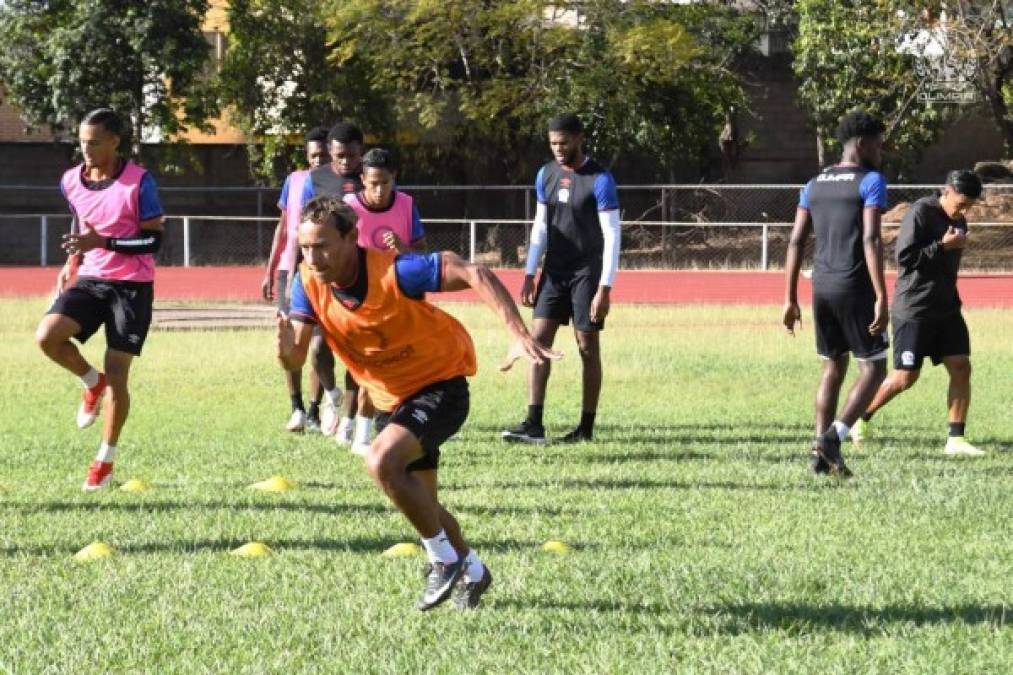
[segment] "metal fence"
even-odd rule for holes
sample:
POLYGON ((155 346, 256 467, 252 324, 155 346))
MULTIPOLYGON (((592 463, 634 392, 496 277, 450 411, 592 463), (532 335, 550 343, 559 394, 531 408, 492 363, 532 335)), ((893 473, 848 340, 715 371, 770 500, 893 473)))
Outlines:
MULTIPOLYGON (((792 220, 797 203, 799 186, 654 185, 619 187, 624 219, 621 264, 624 269, 694 269, 777 268, 783 265, 792 220)), ((455 251, 462 255, 494 266, 517 267, 524 264, 533 205, 532 191, 522 187, 492 186, 481 190, 465 187, 416 186, 403 188, 414 196, 422 213, 430 249, 455 251), (446 191, 485 196, 481 211, 508 212, 510 217, 442 217, 443 208, 432 208, 446 191)), ((169 215, 159 262, 164 265, 239 265, 264 264, 270 248, 277 215, 226 215, 202 212, 198 215, 169 215)), ((965 253, 965 271, 1013 271, 1013 185, 988 186, 984 200, 971 212, 972 240, 965 253)), ((59 248, 60 236, 69 230, 70 218, 66 213, 0 214, 0 264, 56 264, 64 258, 59 248)), ((934 191, 934 185, 892 186, 889 190, 890 208, 884 218, 884 238, 888 247, 888 260, 892 260, 897 227, 909 203, 934 191)))

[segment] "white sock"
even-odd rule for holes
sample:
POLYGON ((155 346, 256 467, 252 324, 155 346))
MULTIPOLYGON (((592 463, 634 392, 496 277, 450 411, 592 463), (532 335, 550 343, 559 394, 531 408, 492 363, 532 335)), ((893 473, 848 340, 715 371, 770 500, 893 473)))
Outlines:
POLYGON ((96 458, 97 461, 105 463, 114 463, 117 453, 117 447, 114 445, 110 445, 103 441, 100 446, 96 458))
POLYGON ((348 435, 348 433, 352 427, 353 421, 352 419, 344 415, 340 420, 337 429, 337 434, 342 435, 348 435))
POLYGON ((471 549, 466 557, 465 582, 473 583, 481 580, 485 571, 484 566, 473 549, 471 549))
POLYGON ((85 388, 90 389, 96 386, 99 381, 99 374, 97 370, 91 367, 87 373, 79 378, 85 388))
POLYGON ((456 562, 459 557, 442 528, 435 536, 429 539, 422 538, 422 542, 423 546, 426 551, 429 561, 433 563, 440 562, 447 564, 456 562))
POLYGON ((851 428, 847 425, 842 422, 835 420, 833 423, 833 427, 837 434, 839 439, 843 441, 847 438, 851 428))
POLYGON ((372 418, 363 416, 357 415, 355 421, 354 444, 369 444, 372 425, 372 418))
POLYGON ((336 410, 340 406, 342 399, 342 392, 338 389, 333 389, 335 390, 326 391, 326 396, 336 410))

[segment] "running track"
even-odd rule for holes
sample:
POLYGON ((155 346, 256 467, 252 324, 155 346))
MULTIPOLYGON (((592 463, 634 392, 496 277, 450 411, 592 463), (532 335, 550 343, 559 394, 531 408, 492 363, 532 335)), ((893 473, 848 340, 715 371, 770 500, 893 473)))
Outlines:
MULTIPOLYGON (((625 271, 619 273, 613 293, 613 302, 651 304, 702 304, 779 305, 783 300, 783 272, 721 271, 625 271)), ((263 267, 162 267, 157 270, 156 297, 160 300, 258 302, 263 267)), ((52 293, 59 268, 23 267, 0 267, 0 297, 44 296, 52 293)), ((1013 275, 1001 276, 961 276, 960 291, 966 307, 1013 307, 1013 275)), ((516 298, 524 275, 521 270, 497 270, 497 274, 516 298)), ((472 301, 477 298, 472 292, 441 295, 442 300, 472 301)), ((800 285, 800 298, 807 303, 811 293, 809 281, 803 278, 800 285)), ((892 286, 892 276, 887 281, 892 286)))

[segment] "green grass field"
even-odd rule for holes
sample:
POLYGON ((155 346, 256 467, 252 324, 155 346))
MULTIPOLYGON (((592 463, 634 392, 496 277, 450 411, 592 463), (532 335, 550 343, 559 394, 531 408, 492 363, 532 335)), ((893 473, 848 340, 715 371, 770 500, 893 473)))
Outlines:
MULTIPOLYGON (((504 375, 495 370, 507 340, 490 313, 478 307, 452 306, 472 331, 480 353, 480 372, 472 381, 472 415, 459 437, 443 448, 442 496, 497 579, 479 611, 463 613, 446 606, 424 615, 412 608, 422 585, 422 558, 381 559, 384 548, 415 537, 367 478, 358 458, 319 436, 297 437, 282 432, 288 405, 269 332, 153 333, 133 373, 134 409, 121 445, 117 480, 139 477, 155 483, 153 492, 84 494, 78 490, 98 442, 97 427, 80 433, 72 422, 80 385, 39 353, 31 338, 45 300, 0 301, 0 366, 6 391, 0 402, 0 673, 227 672, 539 673, 544 672, 783 672, 998 673, 1013 670, 1013 467, 1013 312, 968 312, 977 369, 968 438, 992 453, 980 461, 944 459, 946 374, 935 368, 874 421, 875 438, 860 452, 844 449, 857 478, 846 483, 809 476, 804 468, 818 368, 810 325, 794 341, 778 329, 776 308, 615 308, 605 335, 606 385, 595 444, 540 449, 502 445, 500 426, 520 420, 527 397, 523 369, 504 375), (299 489, 278 496, 251 492, 245 485, 281 473, 299 483, 299 489), (117 556, 88 564, 72 562, 72 553, 96 539, 117 547, 117 556), (230 557, 227 551, 251 539, 266 542, 277 554, 253 561, 230 557), (549 538, 569 542, 576 551, 563 557, 540 550, 549 538)), ((567 354, 553 375, 546 415, 551 434, 567 431, 579 414, 579 361, 568 334, 559 344, 567 354)), ((104 347, 101 335, 84 351, 95 359, 104 347)))

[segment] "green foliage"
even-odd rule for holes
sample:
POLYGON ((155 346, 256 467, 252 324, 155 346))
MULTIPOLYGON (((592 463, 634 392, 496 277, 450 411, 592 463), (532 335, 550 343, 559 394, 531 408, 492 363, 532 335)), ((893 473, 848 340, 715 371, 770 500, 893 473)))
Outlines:
MULTIPOLYGON (((813 120, 819 137, 830 153, 839 150, 833 137, 839 118, 850 110, 861 108, 879 116, 888 127, 888 162, 903 170, 917 159, 921 151, 938 137, 946 117, 946 109, 938 104, 919 100, 918 95, 923 85, 922 79, 915 76, 914 55, 897 51, 897 47, 903 28, 897 12, 917 13, 919 3, 912 0, 861 2, 840 2, 833 0, 799 0, 796 5, 799 18, 797 39, 794 44, 794 69, 800 81, 798 92, 802 104, 813 120)), ((833 155, 827 155, 822 161, 830 161, 833 155)))
POLYGON ((200 29, 207 7, 207 0, 148 0, 144 2, 124 2, 120 0, 53 0, 47 3, 30 0, 9 0, 0 4, 0 33, 4 34, 5 47, 0 53, 0 78, 11 100, 35 126, 48 125, 58 131, 72 129, 87 110, 108 105, 128 114, 134 128, 135 152, 139 138, 149 133, 172 137, 192 127, 201 128, 216 111, 211 89, 204 72, 210 49, 200 29))
POLYGON ((743 103, 741 84, 727 66, 751 44, 750 20, 731 10, 712 6, 678 6, 645 1, 558 2, 550 5, 534 0, 415 2, 407 0, 331 0, 325 13, 336 66, 363 57, 374 89, 387 92, 400 126, 416 139, 437 138, 464 156, 496 155, 511 180, 526 180, 528 168, 520 160, 542 144, 546 118, 563 111, 577 111, 591 124, 593 149, 608 161, 625 152, 645 153, 663 162, 690 161, 703 155, 716 137, 726 109, 743 103))
POLYGON ((329 44, 323 27, 325 14, 320 3, 309 0, 234 0, 229 7, 228 19, 230 27, 228 50, 218 78, 220 100, 231 122, 264 146, 251 145, 254 175, 271 181, 295 163, 301 162, 302 133, 317 125, 329 126, 342 119, 352 119, 376 134, 392 127, 384 90, 371 87, 365 59, 353 54, 337 63, 331 60, 331 54, 342 46, 329 44))

